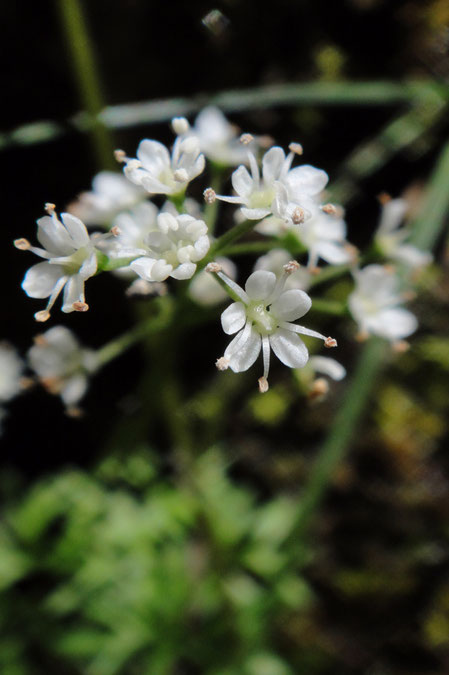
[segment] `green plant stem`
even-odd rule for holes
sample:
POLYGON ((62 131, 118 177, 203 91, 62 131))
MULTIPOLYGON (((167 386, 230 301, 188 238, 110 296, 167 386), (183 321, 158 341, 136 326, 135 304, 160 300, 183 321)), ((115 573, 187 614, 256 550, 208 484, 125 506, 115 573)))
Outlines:
POLYGON ((102 95, 101 83, 97 67, 92 44, 80 0, 57 0, 56 4, 59 10, 62 24, 70 51, 74 71, 83 105, 88 114, 88 125, 97 159, 100 168, 116 168, 113 156, 114 146, 111 136, 111 132, 100 118, 100 113, 105 107, 102 95))
POLYGON ((212 245, 206 258, 198 264, 198 268, 200 269, 206 266, 209 262, 214 260, 215 256, 223 251, 230 244, 243 236, 254 228, 258 221, 247 220, 234 226, 218 238, 212 245))
POLYGON ((312 306, 310 311, 312 311, 324 314, 336 316, 344 316, 347 312, 346 304, 342 302, 334 300, 323 298, 312 298, 312 306))

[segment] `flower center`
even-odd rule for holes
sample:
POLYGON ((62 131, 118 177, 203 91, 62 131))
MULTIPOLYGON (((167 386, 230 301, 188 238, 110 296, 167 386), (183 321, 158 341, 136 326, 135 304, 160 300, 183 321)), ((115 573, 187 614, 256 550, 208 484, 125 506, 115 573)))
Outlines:
POLYGON ((66 260, 63 265, 64 271, 67 275, 72 275, 78 273, 82 265, 88 257, 90 253, 90 249, 87 247, 82 247, 71 255, 67 256, 66 260))
POLYGON ((274 189, 270 188, 264 188, 266 189, 258 190, 253 192, 250 197, 249 204, 250 208, 269 208, 271 205, 275 197, 275 193, 274 189))
POLYGON ((277 321, 269 311, 264 303, 259 301, 252 301, 247 307, 246 313, 248 318, 253 322, 255 328, 260 334, 265 335, 273 333, 277 327, 277 321))

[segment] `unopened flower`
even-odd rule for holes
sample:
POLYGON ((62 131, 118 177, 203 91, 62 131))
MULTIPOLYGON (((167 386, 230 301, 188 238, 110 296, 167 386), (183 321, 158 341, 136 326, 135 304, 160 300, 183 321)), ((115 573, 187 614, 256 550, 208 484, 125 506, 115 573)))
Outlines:
POLYGON ((70 330, 62 326, 56 326, 35 338, 35 343, 28 352, 28 362, 37 375, 40 382, 49 393, 60 396, 65 406, 69 409, 76 406, 87 390, 89 374, 96 370, 96 357, 94 351, 82 347, 70 330))
MULTIPOLYGON (((241 212, 244 217, 251 220, 260 220, 272 214, 289 222, 299 224, 311 215, 310 210, 310 204, 311 198, 320 193, 327 183, 328 177, 326 173, 309 165, 305 165, 291 169, 291 164, 296 153, 292 150, 286 157, 282 148, 276 146, 266 152, 262 160, 262 177, 260 173, 258 163, 253 153, 248 150, 248 157, 251 173, 242 164, 232 173, 232 183, 236 196, 215 195, 219 200, 241 205, 241 212)), ((296 147, 293 143, 291 147, 296 147)))
POLYGON ((401 306, 403 299, 399 287, 400 283, 398 278, 391 269, 377 264, 373 264, 354 272, 355 290, 348 296, 348 304, 352 315, 359 326, 361 334, 374 334, 395 342, 412 334, 418 326, 416 318, 412 313, 401 306))
MULTIPOLYGON (((201 270, 192 280, 189 286, 189 294, 192 299, 200 305, 211 306, 222 302, 229 297, 226 292, 207 271, 201 270)), ((235 265, 230 259, 223 257, 218 257, 216 260, 224 272, 232 279, 236 279, 237 270, 235 265)))
POLYGON ((237 133, 234 126, 229 123, 221 111, 216 106, 208 106, 201 111, 196 118, 193 129, 193 133, 197 136, 200 146, 201 151, 211 160, 226 166, 233 166, 247 162, 247 151, 237 137, 237 133))
MULTIPOLYGON (((158 141, 146 139, 139 144, 136 160, 122 156, 121 160, 125 162, 124 173, 133 183, 144 188, 148 192, 152 194, 160 194, 175 195, 183 192, 188 184, 204 170, 206 160, 200 150, 199 142, 196 136, 183 133, 176 138, 171 155, 165 146, 158 141)), ((178 117, 175 127, 179 131, 185 131, 185 127, 180 125, 178 117)))
MULTIPOLYGON (((144 241, 144 254, 134 260, 130 265, 131 269, 142 278, 148 281, 163 281, 170 276, 176 279, 190 279, 196 271, 196 263, 204 257, 209 249, 210 243, 207 234, 207 226, 202 220, 198 220, 187 214, 176 215, 166 212, 161 212, 157 217, 155 229, 147 234, 144 241)), ((137 256, 142 252, 136 249, 137 256)))
POLYGON ((222 272, 217 264, 211 264, 208 269, 215 271, 239 300, 231 304, 222 314, 221 319, 223 330, 228 334, 238 333, 225 350, 224 356, 217 361, 217 367, 221 370, 229 367, 235 372, 241 372, 250 368, 256 360, 262 349, 264 368, 263 375, 259 380, 259 388, 261 392, 267 391, 271 348, 282 363, 293 368, 302 368, 308 362, 308 350, 298 334, 302 334, 321 339, 325 342, 325 346, 336 346, 336 341, 326 337, 316 331, 291 323, 306 314, 313 302, 305 292, 298 289, 284 290, 285 282, 289 274, 297 268, 298 264, 293 261, 286 264, 282 275, 278 279, 274 273, 261 270, 252 273, 247 280, 244 290, 222 272))
POLYGON ((121 212, 132 208, 146 197, 146 193, 142 188, 132 184, 123 174, 109 171, 102 171, 95 176, 92 182, 92 191, 81 193, 77 199, 69 205, 68 211, 79 218, 87 225, 109 226, 114 218, 121 212))
POLYGON ((403 199, 388 199, 383 203, 381 219, 375 237, 375 241, 379 248, 386 257, 399 262, 411 268, 415 268, 422 267, 431 263, 433 258, 432 254, 427 251, 423 251, 410 244, 406 243, 406 241, 410 235, 410 228, 404 225, 404 221, 408 208, 407 202, 403 199))
POLYGON ((47 205, 48 215, 37 221, 38 228, 37 237, 43 248, 32 247, 26 239, 15 240, 16 247, 22 250, 29 250, 47 261, 32 266, 26 274, 21 286, 29 296, 35 298, 49 298, 46 309, 35 314, 36 321, 45 321, 49 318, 51 308, 60 293, 64 288, 62 312, 85 311, 89 308, 85 301, 84 284, 87 279, 94 275, 97 269, 97 260, 95 246, 82 221, 74 215, 66 213, 61 214, 61 221, 57 217, 53 205, 47 205))

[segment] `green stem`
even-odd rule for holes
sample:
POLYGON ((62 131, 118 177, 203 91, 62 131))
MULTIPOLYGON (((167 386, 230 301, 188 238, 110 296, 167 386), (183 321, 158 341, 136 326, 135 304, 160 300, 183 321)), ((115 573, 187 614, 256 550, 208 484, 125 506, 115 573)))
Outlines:
POLYGON ((338 316, 344 316, 347 312, 346 304, 342 302, 327 299, 323 298, 312 298, 312 306, 310 311, 314 310, 313 311, 329 315, 338 316))
POLYGON ((258 221, 252 220, 247 220, 234 226, 218 238, 212 245, 206 258, 201 261, 198 266, 200 269, 206 266, 208 262, 213 261, 216 255, 222 252, 229 244, 243 236, 254 228, 258 221))
POLYGON ((80 0, 56 0, 59 10, 63 27, 69 47, 74 71, 83 105, 89 116, 88 122, 91 133, 92 141, 100 168, 117 168, 113 157, 114 145, 109 131, 105 124, 100 118, 100 114, 105 107, 101 92, 101 83, 97 67, 92 44, 80 0))

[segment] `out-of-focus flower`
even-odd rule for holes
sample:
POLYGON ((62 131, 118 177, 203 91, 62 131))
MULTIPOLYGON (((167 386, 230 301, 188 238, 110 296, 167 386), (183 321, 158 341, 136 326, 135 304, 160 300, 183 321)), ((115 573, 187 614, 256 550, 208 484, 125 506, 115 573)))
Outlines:
POLYGON ((204 170, 206 160, 200 150, 199 142, 197 137, 188 133, 189 127, 187 120, 183 118, 177 118, 172 121, 172 125, 178 135, 175 141, 171 155, 165 146, 158 141, 146 139, 139 144, 136 159, 127 158, 121 150, 116 152, 117 159, 125 163, 124 172, 128 179, 135 184, 142 187, 151 194, 160 194, 175 195, 183 193, 188 184, 204 170))
POLYGON ((290 169, 295 154, 303 152, 299 145, 294 143, 290 145, 291 152, 286 156, 282 148, 276 146, 266 152, 262 160, 262 178, 260 174, 259 168, 256 158, 252 152, 248 151, 248 160, 250 165, 251 173, 242 164, 232 173, 232 183, 236 196, 217 195, 210 188, 204 192, 207 201, 211 201, 216 198, 227 202, 241 205, 241 212, 244 217, 251 220, 260 220, 272 214, 289 223, 299 224, 312 215, 310 210, 313 205, 313 197, 323 190, 328 181, 328 177, 325 172, 309 165, 305 165, 290 169))
POLYGON ((49 393, 60 396, 66 408, 73 409, 79 402, 86 392, 88 384, 88 375, 95 371, 97 363, 94 351, 82 347, 70 330, 62 326, 55 326, 35 338, 35 343, 28 352, 28 362, 37 375, 40 382, 49 393))
POLYGON ((412 245, 405 242, 410 235, 410 228, 403 224, 408 208, 407 200, 401 199, 387 199, 383 203, 381 219, 375 237, 375 241, 380 250, 386 257, 399 262, 411 268, 417 268, 425 266, 431 263, 433 258, 431 253, 427 251, 423 251, 412 245))
POLYGON ((358 324, 361 335, 374 334, 394 342, 398 341, 412 334, 418 326, 416 318, 412 313, 401 306, 403 298, 400 292, 400 282, 392 269, 377 264, 373 264, 354 272, 355 288, 348 298, 348 305, 353 317, 358 324))
POLYGON ((107 171, 103 171, 96 175, 92 182, 92 191, 81 193, 77 199, 68 206, 68 211, 79 218, 87 225, 110 226, 114 218, 121 212, 126 211, 145 199, 147 195, 142 188, 132 184, 123 174, 107 171))
POLYGON ((272 272, 261 270, 252 273, 247 280, 244 290, 227 276, 216 263, 209 264, 206 270, 215 273, 226 283, 230 290, 240 300, 233 303, 222 313, 221 320, 224 332, 230 335, 238 333, 225 350, 224 356, 218 359, 217 364, 218 369, 223 370, 230 368, 235 372, 245 371, 253 365, 262 349, 264 368, 263 376, 259 380, 259 388, 262 393, 267 391, 271 348, 282 363, 292 368, 302 368, 308 362, 308 350, 298 334, 306 335, 322 339, 327 347, 336 347, 336 341, 315 331, 291 322, 306 314, 313 302, 305 292, 298 289, 284 290, 285 282, 289 274, 298 268, 298 263, 293 261, 285 265, 282 276, 278 278, 272 272))
MULTIPOLYGON (((198 220, 187 214, 176 215, 166 212, 161 212, 156 218, 156 228, 145 236, 143 249, 126 249, 126 255, 139 256, 130 265, 131 269, 143 279, 149 281, 163 281, 170 276, 176 279, 190 279, 196 271, 196 263, 204 257, 209 249, 210 243, 207 234, 207 226, 202 220, 198 220)), ((120 250, 117 254, 121 257, 120 250)))
MULTIPOLYGON (((229 297, 227 293, 213 277, 203 269, 193 279, 189 286, 189 294, 192 299, 200 305, 209 306, 221 303, 229 297)), ((232 279, 236 279, 237 271, 236 266, 230 259, 223 257, 218 257, 216 261, 227 275, 232 279)))
MULTIPOLYGON (((285 249, 274 248, 264 255, 258 258, 254 267, 254 271, 260 270, 264 270, 272 272, 277 276, 282 275, 285 266, 291 259, 291 254, 285 249)), ((299 268, 294 270, 286 279, 284 288, 287 290, 295 288, 305 291, 307 291, 309 287, 311 279, 311 273, 304 267, 299 265, 299 268)))
POLYGON ((0 402, 3 403, 15 397, 21 391, 21 381, 23 370, 23 362, 13 347, 8 344, 0 343, 0 402))
POLYGON ((44 248, 34 247, 25 239, 15 240, 14 245, 21 250, 29 250, 47 261, 32 266, 26 274, 22 286, 28 296, 35 298, 49 298, 46 309, 38 312, 34 316, 37 321, 46 321, 50 316, 50 311, 60 292, 64 289, 62 312, 85 311, 89 309, 85 301, 84 284, 87 279, 94 275, 97 269, 97 259, 94 241, 89 235, 85 226, 81 220, 72 214, 66 213, 61 214, 61 221, 57 218, 54 205, 48 203, 45 208, 49 214, 37 221, 38 227, 37 238, 44 248))
POLYGON ((205 154, 207 158, 213 161, 226 166, 233 166, 247 162, 247 150, 242 144, 237 136, 237 132, 234 126, 230 124, 221 111, 216 106, 208 106, 201 111, 196 118, 193 128, 193 132, 197 137, 199 141, 201 151, 205 154))

